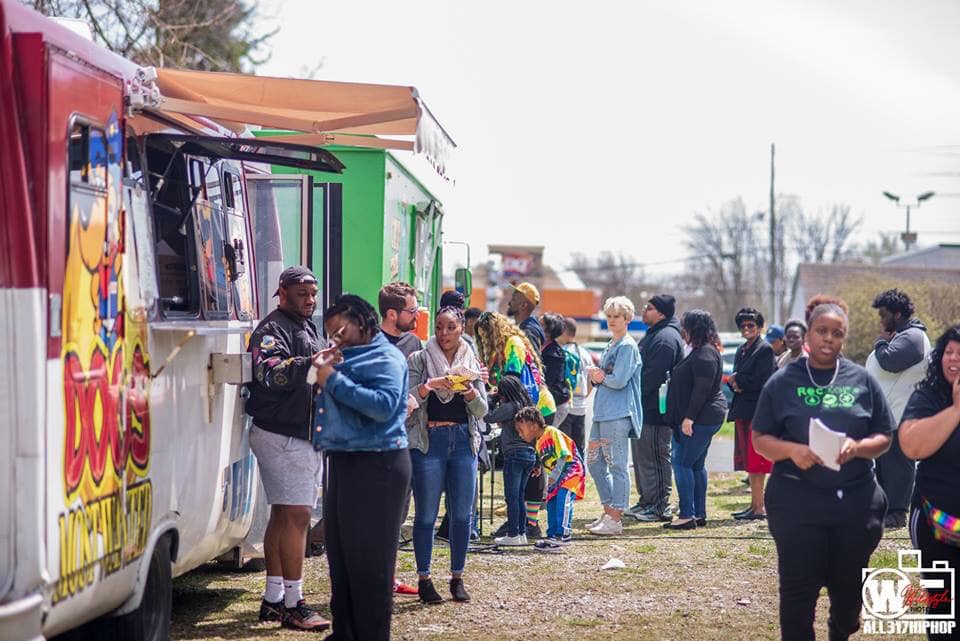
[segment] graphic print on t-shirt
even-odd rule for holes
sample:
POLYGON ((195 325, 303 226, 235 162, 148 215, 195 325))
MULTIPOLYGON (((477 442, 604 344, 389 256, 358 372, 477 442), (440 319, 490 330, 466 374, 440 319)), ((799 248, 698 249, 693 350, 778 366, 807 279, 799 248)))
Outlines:
POLYGON ((864 389, 858 386, 829 386, 825 387, 800 386, 796 387, 796 395, 801 398, 807 406, 814 407, 821 406, 827 409, 848 409, 854 407, 858 396, 864 389))

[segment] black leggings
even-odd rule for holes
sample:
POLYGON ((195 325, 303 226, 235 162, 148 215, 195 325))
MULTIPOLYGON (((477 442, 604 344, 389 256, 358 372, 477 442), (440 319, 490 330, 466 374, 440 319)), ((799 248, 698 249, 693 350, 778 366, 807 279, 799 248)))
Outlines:
MULTIPOLYGON (((922 567, 932 567, 933 561, 946 561, 955 571, 960 569, 960 549, 940 542, 933 538, 932 532, 924 512, 920 507, 912 507, 909 523, 911 538, 916 549, 921 552, 921 561, 922 567)), ((954 610, 954 619, 958 625, 954 627, 952 634, 928 634, 928 639, 932 641, 960 640, 960 621, 957 621, 956 610, 954 610)), ((927 608, 927 612, 933 614, 948 614, 950 610, 950 601, 927 608)), ((924 572, 924 577, 930 579, 939 579, 943 576, 929 576, 924 572)), ((960 606, 960 599, 955 605, 960 606)))
POLYGON ((869 567, 869 560, 882 535, 887 503, 885 496, 873 478, 857 487, 842 490, 819 488, 806 481, 774 474, 767 484, 765 499, 769 528, 777 547, 780 601, 779 610, 782 641, 813 641, 815 609, 821 587, 827 587, 830 599, 829 630, 831 641, 844 640, 860 628, 862 568, 869 567))
POLYGON ((404 449, 385 452, 333 452, 328 454, 327 481, 324 494, 324 522, 331 587, 331 609, 334 633, 326 640, 347 641, 385 641, 389 639, 393 596, 392 590, 402 512, 411 476, 410 451, 404 449))

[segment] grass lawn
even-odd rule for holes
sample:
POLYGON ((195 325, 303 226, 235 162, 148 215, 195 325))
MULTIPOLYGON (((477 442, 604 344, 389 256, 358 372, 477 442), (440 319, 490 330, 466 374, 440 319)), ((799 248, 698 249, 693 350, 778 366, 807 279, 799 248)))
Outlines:
MULTIPOLYGON (((425 606, 410 598, 395 600, 393 639, 451 641, 616 639, 757 641, 778 639, 776 552, 765 522, 740 523, 729 519, 729 512, 748 505, 747 491, 738 474, 713 474, 708 495, 708 526, 691 532, 668 532, 658 525, 627 521, 623 537, 598 538, 585 533, 583 526, 598 515, 599 505, 593 485, 588 481, 588 496, 575 507, 575 540, 562 555, 537 554, 530 548, 472 553, 468 558, 465 581, 473 599, 472 603, 425 606), (612 557, 624 561, 626 569, 601 571, 600 567, 612 557)), ((230 572, 212 563, 174 581, 173 640, 235 639, 304 639, 306 634, 281 629, 278 624, 260 624, 256 619, 263 585, 263 571, 230 572)), ((329 585, 325 557, 306 559, 305 590, 308 601, 328 615, 329 585)), ((905 529, 886 534, 875 557, 887 561, 896 558, 895 550, 911 547, 905 529)), ((449 560, 447 547, 437 544, 434 554, 435 581, 441 594, 447 594, 445 582, 449 560)), ((398 577, 416 583, 412 549, 408 544, 398 555, 398 577)), ((821 598, 817 618, 817 638, 826 639, 827 599, 821 598)), ((494 528, 485 520, 484 533, 494 528)), ((490 476, 486 477, 485 492, 489 492, 490 476)), ((493 527, 504 519, 496 516, 493 527)), ((502 494, 495 505, 502 506, 502 494)))

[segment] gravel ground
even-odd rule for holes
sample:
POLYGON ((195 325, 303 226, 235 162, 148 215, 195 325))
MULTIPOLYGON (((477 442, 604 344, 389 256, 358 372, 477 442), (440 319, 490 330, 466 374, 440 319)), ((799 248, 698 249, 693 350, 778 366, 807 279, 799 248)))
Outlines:
MULTIPOLYGON (((410 598, 396 600, 393 621, 393 639, 430 640, 628 639, 754 641, 778 639, 776 553, 765 522, 740 523, 729 519, 729 512, 748 505, 747 490, 737 473, 711 473, 708 501, 708 526, 692 532, 670 532, 655 524, 628 523, 622 537, 594 538, 582 528, 599 513, 599 503, 589 481, 587 497, 575 506, 575 541, 560 555, 538 554, 530 548, 470 554, 465 581, 474 601, 466 605, 448 601, 439 606, 425 606, 410 598), (623 560, 625 569, 599 570, 611 558, 623 560)), ((211 564, 174 581, 173 640, 241 639, 302 639, 306 635, 256 621, 264 576, 258 569, 231 573, 211 564)), ((305 577, 306 598, 328 616, 329 582, 324 557, 307 559, 305 577)), ((877 555, 886 561, 897 558, 894 549, 910 547, 905 529, 886 534, 877 555)), ((441 593, 446 593, 447 549, 438 543, 434 556, 435 580, 441 593)), ((409 582, 416 582, 412 549, 406 546, 399 553, 398 575, 409 582)), ((826 640, 827 598, 821 598, 817 616, 817 636, 826 640)))

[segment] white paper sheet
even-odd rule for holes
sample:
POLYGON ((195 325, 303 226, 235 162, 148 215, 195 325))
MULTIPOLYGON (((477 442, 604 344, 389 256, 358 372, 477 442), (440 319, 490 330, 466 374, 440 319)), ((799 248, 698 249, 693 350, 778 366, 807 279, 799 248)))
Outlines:
POLYGON ((811 418, 809 422, 809 446, 813 452, 819 456, 827 468, 836 471, 840 471, 840 465, 836 462, 847 434, 832 430, 817 418, 811 418))

